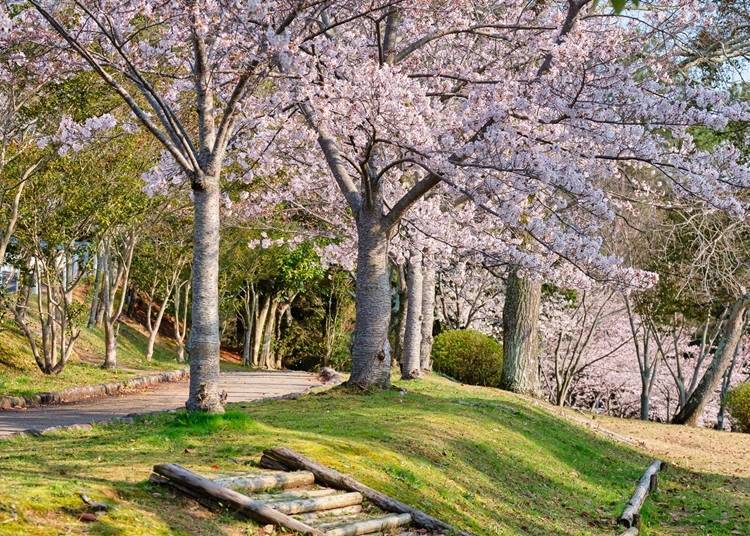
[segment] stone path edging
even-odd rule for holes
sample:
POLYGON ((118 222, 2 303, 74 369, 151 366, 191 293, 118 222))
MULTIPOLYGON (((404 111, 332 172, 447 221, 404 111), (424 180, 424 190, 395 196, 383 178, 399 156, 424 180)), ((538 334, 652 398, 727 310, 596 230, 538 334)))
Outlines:
POLYGON ((9 396, 0 396, 0 410, 17 409, 23 409, 44 406, 69 404, 82 401, 117 396, 129 392, 152 387, 159 384, 183 381, 189 379, 189 369, 179 369, 150 375, 139 376, 116 382, 83 386, 70 387, 56 392, 47 392, 27 397, 9 396))

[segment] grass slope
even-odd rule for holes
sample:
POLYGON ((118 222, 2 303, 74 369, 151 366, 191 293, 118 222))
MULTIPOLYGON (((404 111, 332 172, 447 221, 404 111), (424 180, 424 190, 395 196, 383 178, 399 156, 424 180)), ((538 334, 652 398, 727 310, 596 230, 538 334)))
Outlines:
POLYGON ((100 368, 104 355, 104 336, 101 328, 90 329, 82 328, 80 338, 76 342, 74 355, 60 374, 55 376, 45 375, 38 368, 30 351, 27 340, 16 327, 0 331, 0 395, 27 396, 42 392, 55 391, 71 386, 103 383, 125 379, 133 376, 181 367, 176 361, 176 354, 170 340, 163 339, 157 342, 152 363, 147 363, 144 358, 147 344, 147 338, 141 327, 134 323, 121 323, 118 339, 118 370, 105 370, 100 368))
MULTIPOLYGON (((601 437, 519 397, 492 389, 463 386, 435 377, 420 382, 396 383, 409 391, 392 390, 368 396, 338 390, 294 400, 232 405, 225 416, 170 414, 146 417, 133 425, 113 425, 34 438, 17 437, 1 444, 0 459, 0 534, 224 534, 260 534, 258 527, 227 514, 217 515, 146 481, 153 463, 175 461, 205 474, 241 472, 268 447, 284 444, 478 535, 523 534, 546 535, 617 534, 613 522, 651 457, 601 437), (87 525, 77 520, 84 508, 77 494, 81 491, 114 507, 98 521, 87 525)), ((750 534, 750 477, 700 474, 676 466, 663 475, 662 491, 651 500, 644 519, 646 534, 750 534)))

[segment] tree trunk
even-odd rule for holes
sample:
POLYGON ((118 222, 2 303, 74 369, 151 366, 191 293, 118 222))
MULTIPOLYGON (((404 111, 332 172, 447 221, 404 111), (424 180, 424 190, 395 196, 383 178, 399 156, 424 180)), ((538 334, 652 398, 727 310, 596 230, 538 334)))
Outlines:
POLYGON ((273 342, 275 338, 277 315, 279 305, 279 301, 275 298, 271 300, 266 323, 263 335, 260 362, 261 367, 265 369, 271 369, 275 368, 275 361, 273 358, 273 342))
POLYGON ((650 391, 647 387, 643 386, 642 387, 640 398, 640 419, 645 421, 649 421, 650 405, 650 391))
POLYGON ((92 290, 92 298, 87 323, 87 327, 91 329, 96 326, 100 305, 100 297, 102 281, 101 257, 98 252, 95 256, 95 265, 94 267, 95 273, 92 290))
POLYGON ((398 268, 398 301, 399 305, 397 313, 397 323, 394 343, 393 356, 393 363, 401 363, 403 359, 403 348, 405 335, 406 325, 407 297, 407 291, 406 276, 404 266, 400 265, 398 268))
POLYGON ((114 369, 117 365, 117 340, 114 323, 105 318, 104 324, 105 340, 105 359, 102 368, 107 369, 114 369))
POLYGON ((391 304, 388 262, 388 237, 380 221, 382 217, 378 206, 378 211, 363 209, 357 222, 358 238, 358 249, 356 283, 356 311, 354 339, 352 349, 352 370, 348 384, 363 389, 390 387, 390 372, 391 364, 388 331, 391 304))
POLYGON ((252 360, 253 367, 259 367, 261 363, 261 348, 265 327, 267 320, 271 302, 271 296, 267 296, 264 300, 254 327, 254 338, 252 360))
POLYGON ((422 296, 423 288, 422 255, 420 251, 413 250, 408 261, 407 274, 407 304, 406 323, 401 370, 402 379, 414 379, 420 376, 421 368, 420 356, 422 324, 422 296))
MULTIPOLYGON (((165 311, 171 295, 172 289, 171 283, 167 288, 165 297, 161 304, 155 320, 152 325, 149 326, 149 336, 147 345, 146 358, 147 362, 151 362, 153 356, 155 343, 158 335, 165 311)), ((149 324, 151 324, 150 319, 150 309, 149 312, 149 324)))
POLYGON ((191 325, 189 341, 190 365, 190 380, 189 395, 186 405, 188 410, 220 413, 224 412, 221 398, 219 381, 220 377, 219 298, 218 293, 219 252, 220 228, 220 197, 219 180, 218 175, 214 177, 206 177, 204 189, 194 189, 194 248, 193 252, 191 325))
POLYGON ((420 358, 422 371, 432 371, 432 362, 431 355, 433 340, 434 308, 435 301, 436 273, 434 265, 430 256, 426 256, 423 269, 422 311, 421 341, 420 358))
POLYGON ((698 384, 685 404, 673 419, 673 423, 696 426, 711 395, 719 386, 725 373, 730 365, 736 348, 740 341, 743 333, 744 324, 744 316, 750 303, 750 295, 745 295, 736 301, 732 306, 727 320, 722 329, 721 341, 715 352, 711 363, 698 384))
POLYGON ((503 326, 504 336, 503 347, 504 361, 501 387, 512 392, 534 395, 538 393, 538 325, 541 297, 541 281, 533 280, 519 275, 517 270, 512 270, 508 277, 507 287, 503 313, 503 326))

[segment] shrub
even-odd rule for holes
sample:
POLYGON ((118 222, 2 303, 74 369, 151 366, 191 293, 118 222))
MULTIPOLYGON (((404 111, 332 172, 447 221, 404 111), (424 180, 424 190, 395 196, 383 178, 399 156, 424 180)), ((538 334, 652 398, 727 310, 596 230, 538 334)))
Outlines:
POLYGON ((740 431, 750 433, 750 381, 737 386, 728 393, 726 405, 734 423, 740 431))
POLYGON ((477 331, 471 330, 449 330, 441 333, 435 338, 432 351, 434 369, 461 382, 469 384, 496 387, 500 384, 503 366, 502 345, 492 338, 477 331))

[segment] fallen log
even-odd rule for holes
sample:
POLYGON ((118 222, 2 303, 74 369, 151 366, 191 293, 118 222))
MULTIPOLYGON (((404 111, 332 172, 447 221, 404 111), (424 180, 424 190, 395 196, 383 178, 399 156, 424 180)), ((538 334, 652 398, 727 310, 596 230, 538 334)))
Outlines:
POLYGON ((207 498, 209 502, 214 501, 225 505, 261 523, 272 523, 303 534, 318 536, 324 536, 321 531, 278 511, 264 503, 253 500, 245 495, 224 487, 208 479, 194 473, 176 464, 158 464, 153 467, 153 472, 166 479, 168 484, 173 486, 181 491, 188 490, 191 496, 202 496, 207 498))
POLYGON ((295 514, 311 512, 316 512, 346 507, 363 503, 363 496, 359 493, 349 493, 312 498, 266 503, 273 509, 286 514, 295 514))
POLYGON ((324 524, 319 526, 320 529, 325 531, 326 536, 355 536, 375 533, 408 525, 412 520, 411 514, 404 514, 392 515, 360 521, 345 525, 335 524, 324 524))
POLYGON ((266 468, 290 470, 307 470, 314 474, 317 482, 324 485, 336 488, 360 493, 371 502, 383 510, 400 514, 410 514, 414 524, 424 529, 468 536, 469 533, 459 531, 450 525, 435 518, 424 512, 403 503, 365 485, 351 477, 307 458, 290 449, 283 447, 264 450, 260 462, 261 466, 266 468))
POLYGON ((250 492, 262 491, 280 488, 292 488, 310 485, 314 483, 315 479, 314 475, 307 471, 300 471, 296 472, 291 472, 263 475, 255 475, 251 476, 243 475, 238 476, 224 477, 213 479, 214 482, 222 486, 237 490, 252 491, 250 492))
POLYGON ((649 492, 657 489, 658 483, 658 479, 657 475, 664 465, 661 460, 655 460, 646 470, 640 479, 635 491, 631 497, 617 523, 629 528, 639 525, 640 511, 649 492))

